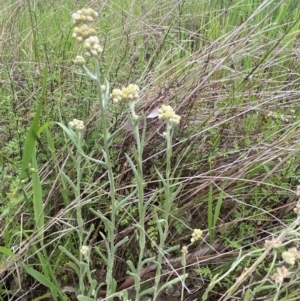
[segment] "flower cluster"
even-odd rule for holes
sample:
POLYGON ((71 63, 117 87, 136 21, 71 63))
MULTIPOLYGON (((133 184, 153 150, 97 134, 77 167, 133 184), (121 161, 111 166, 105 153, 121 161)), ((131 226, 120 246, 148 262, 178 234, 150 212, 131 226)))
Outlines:
POLYGON ((80 132, 84 130, 85 127, 83 121, 75 119, 73 119, 70 123, 69 121, 69 126, 70 128, 75 130, 76 131, 80 132))
POLYGON ((87 256, 89 251, 89 247, 85 245, 83 245, 80 250, 80 252, 83 256, 87 256))
POLYGON ((184 245, 181 250, 181 251, 183 254, 184 255, 188 253, 188 246, 184 245))
POLYGON ((283 279, 287 277, 288 273, 288 271, 286 267, 284 266, 280 266, 282 267, 277 268, 277 273, 272 276, 272 279, 276 282, 274 283, 281 284, 283 280, 283 279))
POLYGON ((139 94, 138 95, 139 89, 139 87, 135 84, 131 84, 127 87, 123 87, 122 90, 118 89, 113 89, 112 93, 110 94, 110 98, 116 103, 121 102, 125 103, 136 102, 138 98, 139 94))
POLYGON ((300 198, 300 185, 298 185, 296 189, 296 196, 299 196, 300 198))
POLYGON ((93 22, 95 17, 96 18, 98 17, 98 13, 92 9, 90 8, 86 9, 84 8, 80 10, 79 10, 75 13, 72 14, 72 18, 75 25, 85 24, 89 24, 93 22))
POLYGON ((283 259, 287 264, 294 265, 296 260, 299 259, 300 259, 300 252, 295 248, 289 248, 288 251, 284 251, 282 254, 282 257, 283 259))
POLYGON ((195 242, 196 241, 200 240, 201 237, 203 232, 199 229, 194 229, 193 233, 192 234, 191 243, 195 242))
POLYGON ((83 25, 79 27, 75 27, 73 32, 72 37, 76 38, 77 43, 78 42, 82 42, 89 38, 90 37, 95 35, 96 31, 95 29, 90 27, 86 24, 83 24, 83 25))
POLYGON ((181 117, 175 113, 171 106, 167 105, 162 105, 158 112, 159 113, 158 118, 165 121, 171 125, 178 125, 180 121, 181 117))
POLYGON ((296 206, 293 210, 299 217, 300 215, 300 204, 298 204, 300 203, 296 204, 296 206))
POLYGON ((77 55, 74 61, 75 64, 79 66, 84 66, 86 63, 85 59, 81 56, 79 55, 77 55))
POLYGON ((98 38, 95 34, 96 34, 96 30, 91 27, 91 23, 95 20, 93 19, 99 16, 93 9, 89 8, 87 9, 78 10, 76 13, 72 14, 72 18, 75 25, 72 37, 76 39, 77 42, 83 43, 85 51, 85 55, 89 57, 94 57, 99 59, 103 51, 98 38))
POLYGON ((274 249, 278 248, 282 245, 282 241, 278 239, 273 238, 272 240, 266 240, 265 243, 265 247, 267 248, 271 247, 270 248, 274 249))
POLYGON ((90 37, 86 39, 84 43, 85 55, 89 57, 93 57, 100 58, 101 55, 103 51, 103 49, 100 45, 98 37, 94 36, 90 36, 90 37))

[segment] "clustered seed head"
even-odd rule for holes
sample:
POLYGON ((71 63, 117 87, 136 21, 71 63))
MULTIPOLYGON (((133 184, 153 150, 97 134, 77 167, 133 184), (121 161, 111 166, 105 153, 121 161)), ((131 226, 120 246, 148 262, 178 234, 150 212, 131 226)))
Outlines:
POLYGON ((136 102, 139 96, 138 91, 139 93, 139 87, 135 84, 131 84, 127 87, 123 87, 122 90, 118 89, 113 89, 112 93, 110 94, 110 98, 116 103, 121 102, 125 103, 136 102))
POLYGON ((295 209, 293 209, 295 213, 299 216, 300 216, 300 204, 299 203, 295 205, 297 206, 293 208, 295 209))
POLYGON ((98 13, 94 10, 90 8, 85 9, 84 7, 83 9, 79 10, 75 13, 72 14, 72 18, 75 25, 86 23, 86 24, 91 23, 95 20, 94 19, 98 17, 98 13))
POLYGON ((89 251, 89 247, 85 245, 81 247, 80 252, 82 255, 86 256, 87 255, 89 251))
POLYGON ((96 30, 95 29, 90 27, 86 24, 84 24, 79 27, 75 27, 72 36, 74 39, 75 37, 77 42, 82 42, 89 38, 90 37, 95 35, 96 34, 96 30))
POLYGON ((85 55, 89 57, 94 57, 99 59, 103 51, 103 49, 100 45, 98 37, 94 36, 91 36, 86 39, 85 39, 84 43, 85 55))
POLYGON ((70 122, 69 123, 69 127, 75 130, 76 131, 80 132, 84 130, 85 127, 83 121, 75 119, 74 119, 70 122))
POLYGON ((286 251, 282 253, 282 257, 284 261, 288 264, 293 265, 295 264, 295 258, 291 252, 287 251, 286 251))
POLYGON ((282 267, 277 268, 277 273, 275 274, 271 277, 275 282, 275 283, 279 284, 282 283, 283 279, 287 277, 288 273, 288 269, 284 266, 280 266, 282 267))
POLYGON ((265 243, 265 247, 267 248, 271 247, 273 249, 278 248, 282 245, 282 241, 278 239, 273 238, 272 240, 266 240, 265 243))
POLYGON ((298 185, 296 191, 296 195, 299 196, 300 196, 300 185, 298 185))
POLYGON ((188 247, 185 245, 184 245, 181 250, 181 251, 184 255, 188 253, 188 247))
POLYGON ((194 229, 193 233, 192 234, 191 243, 195 242, 196 241, 200 240, 201 237, 203 232, 199 229, 194 229))
POLYGON ((73 14, 72 13, 72 18, 75 25, 72 37, 76 39, 76 41, 83 44, 85 51, 85 55, 89 57, 93 57, 99 59, 103 51, 103 49, 100 45, 99 39, 96 35, 96 30, 91 27, 91 23, 98 17, 98 13, 89 7, 88 9, 82 9, 73 14))
POLYGON ((74 61, 75 65, 82 66, 84 66, 86 63, 85 59, 81 56, 79 55, 77 55, 74 61))
POLYGON ((283 259, 287 264, 294 265, 296 260, 299 259, 300 259, 300 253, 295 247, 293 248, 289 248, 288 251, 284 251, 282 254, 282 257, 283 259))
POLYGON ((122 91, 119 89, 113 89, 112 94, 111 92, 110 97, 113 101, 113 102, 117 103, 121 101, 122 99, 122 91))
POLYGON ((127 87, 123 87, 122 90, 122 99, 125 101, 129 102, 136 101, 138 98, 139 87, 135 84, 131 84, 127 87))
POLYGON ((163 120, 172 125, 178 125, 180 121, 181 117, 175 113, 171 106, 167 105, 162 105, 160 109, 158 111, 159 115, 158 116, 159 119, 163 120))

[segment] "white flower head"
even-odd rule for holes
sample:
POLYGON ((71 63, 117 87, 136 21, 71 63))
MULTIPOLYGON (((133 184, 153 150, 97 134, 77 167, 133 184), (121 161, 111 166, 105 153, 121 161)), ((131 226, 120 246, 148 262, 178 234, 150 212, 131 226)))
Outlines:
POLYGON ((187 254, 188 252, 188 246, 184 245, 181 250, 181 251, 183 254, 187 254))
POLYGON ((69 126, 70 128, 75 130, 76 131, 80 132, 84 130, 85 127, 83 121, 77 119, 73 119, 70 123, 69 121, 69 126))
POLYGON ((274 249, 278 248, 282 245, 282 241, 278 239, 274 238, 271 239, 273 240, 266 240, 265 243, 265 247, 267 248, 271 247, 270 248, 274 249))
POLYGON ((75 13, 72 14, 72 18, 75 25, 72 35, 72 37, 76 39, 76 42, 80 43, 84 43, 84 47, 86 51, 86 56, 90 57, 94 57, 98 59, 103 51, 103 50, 99 44, 99 40, 96 36, 96 30, 91 27, 92 22, 98 17, 98 13, 90 8, 86 8, 88 9, 82 8, 84 9, 79 10, 75 13))
POLYGON ((103 51, 103 48, 100 46, 98 37, 94 36, 91 36, 86 39, 85 39, 84 43, 85 55, 86 55, 90 57, 94 57, 98 59, 100 58, 103 51))
POLYGON ((158 118, 165 121, 171 125, 178 125, 180 121, 181 117, 175 113, 171 106, 169 105, 162 105, 158 112, 159 113, 158 118))
POLYGON ((81 247, 80 252, 83 256, 87 256, 89 252, 90 248, 87 246, 85 245, 81 247))
POLYGON ((300 254, 299 250, 296 249, 298 248, 292 247, 294 248, 289 248, 288 251, 292 253, 294 255, 295 259, 300 259, 300 254))
POLYGON ((196 241, 200 240, 201 237, 203 233, 200 229, 194 229, 192 234, 191 243, 195 242, 196 241))
POLYGON ((293 252, 289 251, 286 251, 282 253, 282 257, 284 261, 288 264, 293 265, 295 264, 295 259, 296 261, 295 254, 294 256, 293 252))
POLYGON ((299 196, 300 196, 300 185, 298 185, 296 189, 296 195, 299 196))
POLYGON ((94 19, 98 17, 98 13, 94 10, 90 8, 85 9, 84 7, 83 9, 79 10, 75 13, 72 14, 72 19, 74 24, 88 23, 92 23, 94 20, 94 19))
POLYGON ((94 36, 95 36, 96 32, 96 30, 95 29, 90 27, 86 24, 83 24, 79 27, 75 27, 73 31, 72 37, 75 38, 77 42, 82 42, 88 39, 89 37, 94 36))
POLYGON ((138 91, 139 93, 139 87, 135 84, 130 84, 129 86, 125 87, 122 88, 122 90, 118 89, 114 89, 111 94, 110 97, 115 103, 121 102, 124 103, 132 103, 136 102, 139 96, 138 91))
POLYGON ((280 284, 283 282, 284 278, 286 278, 288 275, 288 269, 284 266, 280 266, 282 267, 277 268, 277 273, 275 274, 271 277, 274 281, 275 283, 280 284))
POLYGON ((113 89, 112 93, 110 94, 110 98, 114 101, 112 102, 119 103, 117 102, 121 101, 122 97, 122 91, 119 89, 113 89))
POLYGON ((135 84, 131 84, 127 87, 123 87, 122 90, 122 101, 125 102, 133 102, 137 100, 139 95, 138 93, 139 91, 139 87, 135 84))
POLYGON ((300 215, 300 204, 298 204, 300 203, 296 204, 296 206, 293 210, 299 217, 300 215))
POLYGON ((86 63, 85 59, 81 56, 79 55, 77 55, 74 61, 75 65, 82 66, 84 66, 86 63))

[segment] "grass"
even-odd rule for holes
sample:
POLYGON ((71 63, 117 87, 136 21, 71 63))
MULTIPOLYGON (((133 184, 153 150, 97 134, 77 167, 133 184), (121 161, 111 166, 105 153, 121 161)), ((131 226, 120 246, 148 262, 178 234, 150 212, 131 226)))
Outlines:
MULTIPOLYGON (((76 273, 76 259, 70 261, 70 254, 79 259, 82 242, 92 247, 89 265, 94 274, 81 267, 86 276, 91 275, 100 283, 116 280, 117 289, 126 288, 130 299, 135 299, 134 291, 140 286, 140 291, 145 292, 153 286, 166 288, 149 295, 150 299, 168 298, 206 300, 253 299, 276 300, 298 300, 298 263, 287 265, 290 277, 278 284, 271 278, 282 264, 282 253, 299 244, 293 209, 297 203, 296 188, 299 183, 299 64, 300 7, 297 0, 165 1, 64 1, 4 1, 0 18, 0 80, 1 147, 0 156, 1 179, 0 184, 0 300, 77 300, 80 285, 88 287, 90 279, 81 284, 76 273), (143 147, 139 150, 133 147, 141 132, 120 131, 105 151, 110 155, 109 169, 103 163, 106 159, 103 153, 103 116, 97 96, 97 83, 78 75, 72 61, 81 51, 72 38, 73 26, 70 15, 84 6, 96 9, 100 16, 95 25, 104 50, 99 64, 100 76, 109 80, 112 90, 136 82, 141 89, 136 109, 138 114, 146 116, 161 104, 170 104, 182 118, 180 125, 173 131, 172 156, 166 159, 166 141, 162 136, 164 125, 155 118, 148 118, 143 147), (86 127, 81 145, 64 126, 74 118, 83 120, 86 127), (108 278, 106 240, 100 233, 110 236, 110 248, 120 242, 124 243, 111 256, 112 276, 108 278), (189 253, 185 256, 180 251, 181 247, 189 244, 193 229, 203 230, 202 240, 189 246, 189 253), (282 236, 282 244, 278 249, 264 248, 264 241, 282 236), (112 205, 117 207, 112 234, 107 233, 106 217, 111 222, 112 205), (152 268, 154 260, 160 260, 170 267, 168 271, 152 268), (171 209, 165 201, 169 192, 175 195, 171 209), (184 281, 175 283, 186 271, 189 275, 184 281), (147 206, 138 203, 137 199, 150 200, 147 206), (144 259, 149 261, 149 274, 145 269, 144 259), (127 196, 128 200, 119 209, 118 204, 127 196), (144 218, 142 228, 133 226, 144 218), (134 277, 140 272, 145 274, 140 280, 134 277), (168 220, 168 227, 157 221, 168 220), (28 173, 29 162, 34 170, 28 173), (145 242, 140 252, 142 236, 145 242), (135 187, 141 187, 135 196, 135 187)), ((128 122, 126 111, 111 103, 106 112, 108 132, 112 133, 128 122)), ((103 284, 98 294, 106 296, 108 288, 103 284)))

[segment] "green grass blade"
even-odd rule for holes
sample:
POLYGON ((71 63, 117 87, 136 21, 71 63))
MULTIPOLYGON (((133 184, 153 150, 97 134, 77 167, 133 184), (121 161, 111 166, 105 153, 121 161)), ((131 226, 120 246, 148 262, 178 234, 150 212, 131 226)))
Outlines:
POLYGON ((77 298, 79 301, 94 301, 94 299, 87 297, 83 295, 78 295, 77 298))
MULTIPOLYGON (((50 280, 41 273, 37 271, 31 267, 23 263, 22 265, 25 271, 41 284, 50 289, 52 293, 57 291, 58 289, 50 280)), ((52 296, 56 301, 57 299, 56 294, 53 294, 52 296)))
MULTIPOLYGON (((34 151, 32 155, 32 167, 36 169, 37 171, 32 173, 32 182, 33 196, 32 201, 33 199, 33 205, 35 221, 37 229, 40 231, 44 228, 44 211, 43 204, 42 191, 42 187, 38 171, 37 161, 36 158, 36 151, 34 148, 34 151)), ((43 233, 41 233, 42 237, 43 240, 43 233)))
POLYGON ((208 197, 208 228, 210 240, 210 243, 212 243, 214 239, 213 222, 213 197, 212 186, 210 185, 208 197))
POLYGON ((44 73, 43 82, 42 91, 43 89, 43 94, 40 99, 35 115, 28 132, 27 135, 23 151, 21 167, 21 174, 20 178, 21 180, 25 178, 27 176, 27 172, 30 161, 31 163, 32 156, 35 151, 36 142, 38 135, 39 122, 40 118, 41 112, 45 98, 46 92, 46 88, 47 70, 45 66, 44 73))
POLYGON ((0 253, 13 257, 15 257, 15 254, 9 249, 5 247, 1 246, 0 247, 0 253))
POLYGON ((36 141, 37 135, 36 135, 38 128, 39 119, 42 106, 42 100, 39 105, 33 121, 28 131, 23 152, 21 167, 21 177, 20 175, 21 180, 25 178, 27 174, 28 167, 31 161, 33 153, 34 153, 36 145, 36 141))
POLYGON ((213 227, 214 229, 216 225, 219 217, 220 211, 222 205, 223 199, 224 191, 221 187, 221 191, 218 198, 214 213, 213 223, 213 227))

